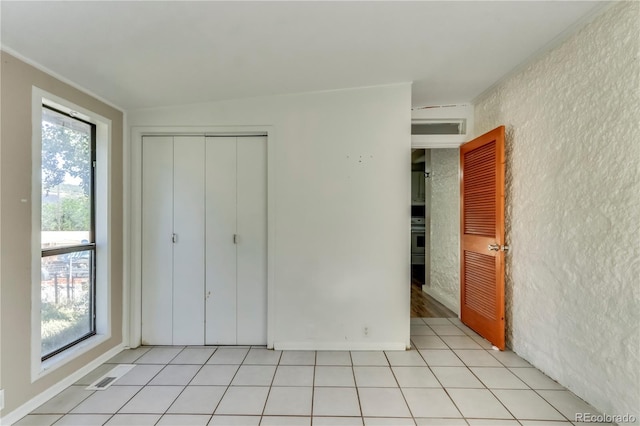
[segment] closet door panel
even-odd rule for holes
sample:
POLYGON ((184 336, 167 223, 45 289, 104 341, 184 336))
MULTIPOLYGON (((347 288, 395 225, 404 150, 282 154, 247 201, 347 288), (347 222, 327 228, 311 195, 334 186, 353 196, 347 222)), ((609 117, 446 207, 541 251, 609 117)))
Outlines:
POLYGON ((203 345, 205 322, 204 313, 205 265, 205 204, 204 200, 205 194, 205 144, 204 137, 174 137, 174 180, 173 229, 175 234, 174 251, 173 298, 173 345, 203 345))
POLYGON ((236 137, 207 137, 206 142, 206 290, 206 344, 236 344, 236 246, 233 241, 236 230, 236 137))
POLYGON ((238 311, 237 322, 237 344, 266 344, 267 340, 267 255, 267 184, 266 137, 238 137, 237 143, 237 226, 239 237, 237 247, 237 307, 238 311))
POLYGON ((142 289, 142 344, 172 345, 172 329, 173 315, 172 302, 173 253, 171 237, 173 222, 173 137, 144 137, 142 143, 142 289))

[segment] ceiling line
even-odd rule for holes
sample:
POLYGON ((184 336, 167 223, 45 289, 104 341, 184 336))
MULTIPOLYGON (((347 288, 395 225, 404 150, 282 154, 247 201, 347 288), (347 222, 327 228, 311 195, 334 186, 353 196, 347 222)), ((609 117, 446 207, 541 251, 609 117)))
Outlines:
POLYGON ((10 55, 47 74, 50 76, 55 78, 77 90, 78 90, 125 114, 127 110, 96 94, 90 90, 55 72, 35 61, 0 43, 0 50, 5 53, 10 55))

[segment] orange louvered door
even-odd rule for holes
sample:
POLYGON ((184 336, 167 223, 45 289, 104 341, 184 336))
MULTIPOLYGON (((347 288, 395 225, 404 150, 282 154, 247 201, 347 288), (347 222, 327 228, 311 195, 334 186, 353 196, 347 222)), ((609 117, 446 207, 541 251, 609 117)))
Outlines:
POLYGON ((461 197, 461 321, 503 351, 505 345, 504 292, 504 257, 506 248, 504 238, 504 125, 460 146, 461 197))

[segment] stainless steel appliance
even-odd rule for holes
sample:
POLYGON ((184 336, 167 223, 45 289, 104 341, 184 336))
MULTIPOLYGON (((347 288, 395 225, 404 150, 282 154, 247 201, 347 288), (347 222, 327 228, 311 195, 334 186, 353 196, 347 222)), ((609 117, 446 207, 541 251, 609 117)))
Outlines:
POLYGON ((425 218, 413 217, 411 220, 411 265, 425 265, 425 218))

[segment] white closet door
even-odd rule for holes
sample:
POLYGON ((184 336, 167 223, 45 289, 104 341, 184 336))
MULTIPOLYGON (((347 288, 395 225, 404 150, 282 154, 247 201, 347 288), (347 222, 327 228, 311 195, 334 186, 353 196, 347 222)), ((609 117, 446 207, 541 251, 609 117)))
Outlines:
POLYGON ((175 235, 175 241, 173 245, 174 266, 173 279, 173 345, 203 345, 205 324, 204 311, 205 265, 205 201, 205 137, 174 137, 174 171, 173 190, 174 194, 173 213, 173 231, 175 235))
POLYGON ((236 137, 207 137, 206 142, 206 339, 206 344, 222 344, 231 345, 236 344, 236 246, 233 241, 236 230, 236 137))
POLYGON ((173 345, 172 337, 173 307, 172 292, 173 264, 173 255, 171 238, 173 222, 173 137, 143 137, 142 146, 142 312, 142 344, 173 345))
POLYGON ((267 342, 267 256, 267 184, 266 137, 237 137, 237 228, 239 233, 237 248, 237 344, 263 345, 267 342))

